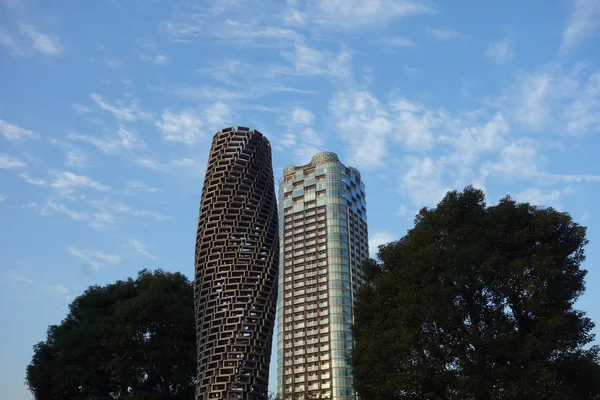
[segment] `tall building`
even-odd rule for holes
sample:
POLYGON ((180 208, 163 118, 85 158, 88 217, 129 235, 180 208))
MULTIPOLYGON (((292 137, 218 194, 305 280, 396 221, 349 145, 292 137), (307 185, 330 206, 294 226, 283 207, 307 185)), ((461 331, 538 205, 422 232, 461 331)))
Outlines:
POLYGON ((361 281, 360 263, 368 257, 368 246, 365 189, 358 170, 342 164, 335 153, 323 152, 315 155, 308 165, 286 167, 279 183, 279 230, 281 253, 279 276, 277 366, 277 390, 285 400, 316 398, 336 400, 356 399, 348 358, 352 345, 350 328, 353 321, 354 296, 361 281))
POLYGON ((196 400, 221 399, 265 399, 267 395, 269 367, 276 306, 279 247, 277 227, 278 219, 270 144, 260 132, 243 127, 229 127, 216 133, 213 138, 202 193, 198 225, 195 258, 195 297, 197 353, 197 379, 196 400))

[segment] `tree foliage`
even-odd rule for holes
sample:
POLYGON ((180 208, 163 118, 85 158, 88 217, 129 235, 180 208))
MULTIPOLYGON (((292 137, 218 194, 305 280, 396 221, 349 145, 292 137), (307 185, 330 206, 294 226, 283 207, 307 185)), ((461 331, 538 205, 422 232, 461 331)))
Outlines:
POLYGON ((193 286, 183 274, 142 270, 136 280, 130 279, 105 286, 92 286, 70 304, 68 314, 61 324, 49 326, 47 340, 35 345, 33 359, 27 368, 26 382, 36 400, 90 400, 117 399, 124 400, 193 399, 195 387, 196 358, 193 286))
POLYGON ((482 191, 468 187, 462 192, 449 192, 435 209, 422 209, 416 217, 414 227, 401 240, 379 247, 380 262, 371 260, 364 265, 366 283, 358 292, 354 331, 356 344, 352 357, 356 388, 363 400, 426 399, 468 400, 504 399, 586 400, 600 399, 599 347, 591 346, 594 324, 584 313, 572 307, 584 291, 584 247, 587 243, 585 228, 575 223, 567 213, 515 202, 508 196, 493 206, 487 206, 482 191))

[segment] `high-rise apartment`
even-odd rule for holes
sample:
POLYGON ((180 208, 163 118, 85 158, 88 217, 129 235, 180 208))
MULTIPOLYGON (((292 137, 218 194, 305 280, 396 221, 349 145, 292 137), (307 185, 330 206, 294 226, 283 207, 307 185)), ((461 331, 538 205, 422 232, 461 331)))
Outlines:
POLYGON ((202 193, 198 225, 195 258, 195 291, 197 358, 197 379, 196 400, 223 399, 263 400, 267 398, 268 374, 275 315, 279 253, 277 228, 278 218, 273 176, 271 148, 268 141, 260 132, 243 127, 230 127, 217 132, 213 138, 202 193))
POLYGON ((353 320, 353 304, 357 288, 361 283, 360 263, 368 257, 368 246, 365 189, 358 169, 344 166, 335 153, 323 152, 315 155, 308 165, 286 167, 279 184, 279 231, 281 254, 279 274, 278 323, 277 391, 286 399, 328 398, 332 400, 356 399, 348 358, 352 346, 351 327, 353 320))

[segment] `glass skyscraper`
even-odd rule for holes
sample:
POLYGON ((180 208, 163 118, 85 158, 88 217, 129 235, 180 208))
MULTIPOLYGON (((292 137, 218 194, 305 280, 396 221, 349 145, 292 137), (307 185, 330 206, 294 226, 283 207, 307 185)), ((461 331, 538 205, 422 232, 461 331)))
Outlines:
POLYGON ((328 398, 332 400, 348 400, 356 398, 348 358, 352 345, 351 329, 355 293, 361 282, 360 263, 368 258, 368 243, 365 188, 358 170, 342 164, 335 153, 323 152, 315 155, 308 165, 286 167, 279 183, 279 223, 280 255, 278 289, 277 391, 285 399, 328 398))

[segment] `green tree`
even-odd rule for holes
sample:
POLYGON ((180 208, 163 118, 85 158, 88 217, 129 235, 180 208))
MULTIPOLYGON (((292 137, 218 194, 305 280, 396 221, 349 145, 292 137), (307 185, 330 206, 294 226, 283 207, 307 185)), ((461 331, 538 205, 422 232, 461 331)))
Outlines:
POLYGON ((572 306, 585 290, 584 279, 586 272, 581 267, 587 242, 585 228, 575 223, 567 213, 516 202, 506 196, 495 206, 487 206, 483 192, 468 186, 463 192, 449 192, 435 209, 421 209, 415 219, 415 226, 400 240, 380 247, 378 255, 381 261, 370 260, 362 266, 367 281, 358 291, 354 331, 356 343, 352 356, 356 388, 363 400, 426 399, 467 400, 510 399, 581 400, 600 399, 599 347, 589 345, 594 339, 592 321, 572 306))
POLYGON ((137 400, 188 400, 194 398, 196 360, 193 286, 183 274, 158 271, 152 272, 143 269, 135 280, 130 279, 105 286, 92 286, 70 304, 68 314, 61 324, 49 326, 47 340, 34 346, 34 355, 27 369, 26 382, 36 400, 102 400, 106 399, 137 400))

